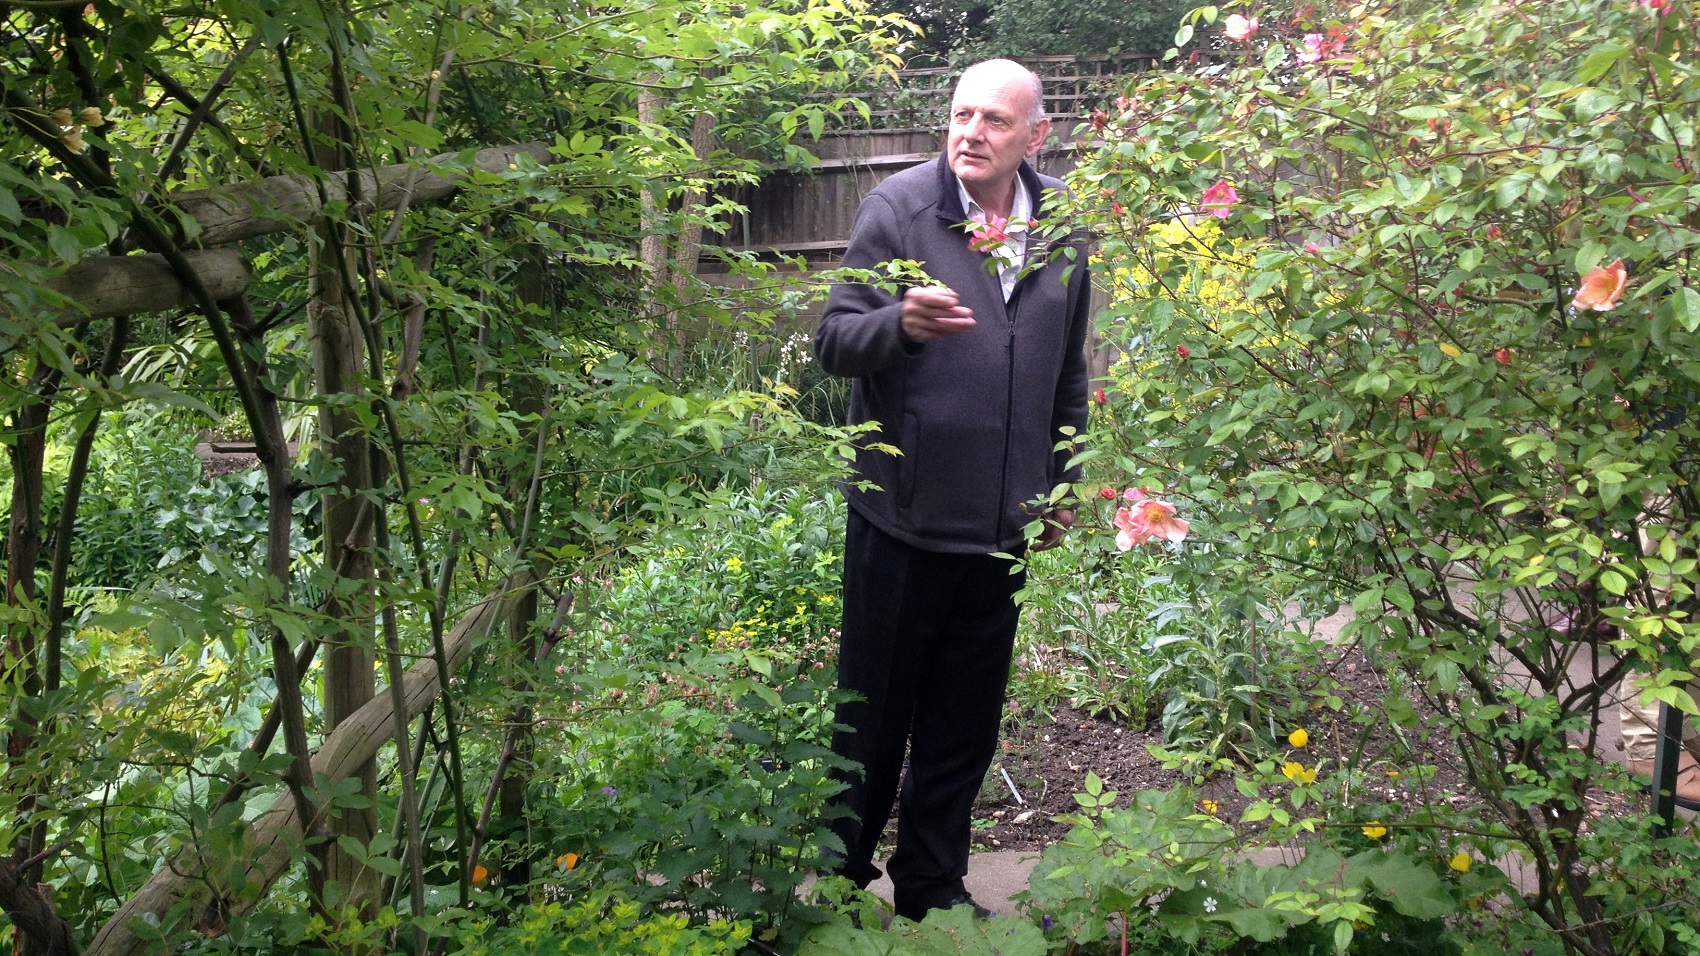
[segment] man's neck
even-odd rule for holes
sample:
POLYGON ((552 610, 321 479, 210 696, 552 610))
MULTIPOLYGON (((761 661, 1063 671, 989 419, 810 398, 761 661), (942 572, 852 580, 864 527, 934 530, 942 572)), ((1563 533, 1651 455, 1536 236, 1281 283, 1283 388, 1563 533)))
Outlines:
POLYGON ((1016 182, 1016 177, 1012 176, 998 188, 994 190, 987 190, 983 187, 964 183, 964 187, 970 198, 988 213, 1006 219, 1010 217, 1013 210, 1016 182), (988 194, 995 192, 996 196, 988 194))

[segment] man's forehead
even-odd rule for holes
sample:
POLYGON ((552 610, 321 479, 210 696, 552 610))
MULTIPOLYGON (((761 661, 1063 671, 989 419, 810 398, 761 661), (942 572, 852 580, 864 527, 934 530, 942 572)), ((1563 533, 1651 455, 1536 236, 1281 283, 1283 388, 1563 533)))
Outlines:
POLYGON ((964 76, 957 86, 952 101, 952 107, 969 106, 990 109, 999 107, 1014 111, 1021 105, 1024 97, 1030 92, 1025 78, 1014 74, 979 74, 969 73, 964 76))

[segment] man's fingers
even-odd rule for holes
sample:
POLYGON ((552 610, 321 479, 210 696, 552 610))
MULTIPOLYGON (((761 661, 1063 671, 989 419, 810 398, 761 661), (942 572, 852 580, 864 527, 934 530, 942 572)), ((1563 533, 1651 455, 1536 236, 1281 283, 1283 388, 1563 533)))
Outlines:
POLYGON ((955 308, 960 304, 957 294, 946 286, 931 286, 911 287, 905 291, 905 302, 933 310, 946 311, 955 308))
POLYGON ((906 313, 902 320, 903 330, 910 339, 919 343, 946 336, 958 334, 974 327, 976 321, 970 317, 956 317, 952 316, 938 317, 912 316, 906 313))
POLYGON ((904 333, 913 341, 919 343, 965 331, 975 326, 972 310, 960 305, 956 292, 941 286, 910 287, 905 293, 901 309, 901 321, 904 333))

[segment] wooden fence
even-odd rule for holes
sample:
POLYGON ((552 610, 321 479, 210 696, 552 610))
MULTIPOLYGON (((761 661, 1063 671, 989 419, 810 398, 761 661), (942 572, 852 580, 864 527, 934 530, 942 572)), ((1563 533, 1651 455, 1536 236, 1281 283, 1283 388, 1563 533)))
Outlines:
MULTIPOLYGON (((809 173, 776 171, 735 197, 748 211, 731 223, 722 241, 729 250, 779 256, 801 256, 811 264, 836 263, 845 249, 857 210, 868 192, 895 171, 932 159, 941 147, 950 98, 959 71, 940 68, 906 71, 874 88, 856 92, 870 107, 869 117, 853 116, 845 128, 830 130, 810 148, 817 162, 809 173)), ((1052 118, 1052 137, 1034 162, 1040 172, 1060 177, 1075 167, 1075 130, 1093 109, 1104 105, 1116 96, 1126 75, 1153 67, 1155 56, 1132 54, 1118 57, 1046 57, 1024 61, 1044 80, 1046 113, 1052 118)), ((709 277, 718 271, 707 249, 698 273, 709 277)))
MULTIPOLYGON (((771 257, 801 258, 809 267, 830 267, 842 259, 860 203, 873 188, 894 172, 932 159, 940 149, 957 70, 927 69, 902 72, 878 88, 856 92, 870 107, 869 117, 826 132, 810 149, 816 161, 809 173, 776 171, 734 197, 747 211, 728 224, 721 248, 771 257)), ((1125 75, 1153 68, 1157 58, 1142 54, 1117 57, 1050 57, 1023 61, 1044 81, 1046 110, 1052 121, 1052 135, 1034 162, 1040 172, 1061 178, 1075 167, 1079 148, 1074 133, 1093 109, 1107 105, 1120 91, 1125 75)), ((697 274, 711 283, 733 282, 715 256, 715 247, 704 247, 697 274)), ((1089 353, 1091 375, 1102 377, 1114 355, 1094 331, 1089 353)), ((793 320, 811 329, 819 313, 805 310, 793 320)), ((1105 304, 1101 292, 1094 291, 1094 312, 1105 304)))

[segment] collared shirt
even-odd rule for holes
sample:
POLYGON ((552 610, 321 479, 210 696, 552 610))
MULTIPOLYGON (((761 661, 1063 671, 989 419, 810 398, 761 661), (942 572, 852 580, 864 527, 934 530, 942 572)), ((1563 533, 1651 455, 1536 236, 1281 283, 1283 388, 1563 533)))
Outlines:
MULTIPOLYGON (((1010 217, 1005 229, 1009 239, 989 252, 999 260, 998 272, 1004 298, 1007 303, 1012 295, 1021 270, 1024 265, 1027 240, 1028 224, 1032 216, 1031 198, 1021 179, 1017 175, 1010 217)), ((969 194, 962 182, 958 180, 959 195, 964 209, 971 220, 978 216, 984 222, 986 211, 969 194)))

